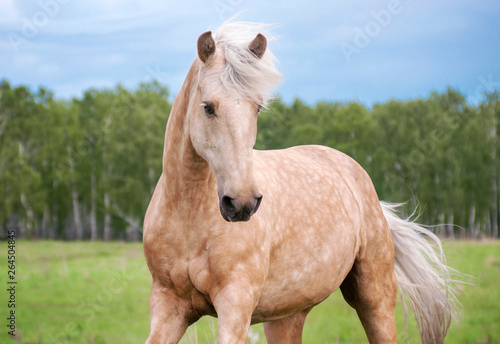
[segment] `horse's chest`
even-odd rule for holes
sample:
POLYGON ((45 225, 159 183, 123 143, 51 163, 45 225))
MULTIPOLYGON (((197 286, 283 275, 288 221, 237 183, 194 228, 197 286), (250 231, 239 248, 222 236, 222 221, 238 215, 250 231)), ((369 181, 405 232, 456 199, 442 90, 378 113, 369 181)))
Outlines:
POLYGON ((185 289, 188 284, 188 276, 186 272, 187 271, 188 261, 187 256, 183 253, 181 248, 173 244, 167 243, 160 244, 156 243, 153 245, 149 246, 145 252, 148 265, 151 271, 159 280, 162 284, 170 288, 177 289, 185 289))
POLYGON ((163 227, 161 235, 156 235, 144 240, 146 259, 151 270, 161 283, 171 289, 175 289, 181 294, 191 293, 192 290, 197 289, 196 284, 204 284, 205 278, 207 262, 206 245, 206 239, 203 235, 190 233, 193 229, 181 224, 168 221, 168 225, 163 227))

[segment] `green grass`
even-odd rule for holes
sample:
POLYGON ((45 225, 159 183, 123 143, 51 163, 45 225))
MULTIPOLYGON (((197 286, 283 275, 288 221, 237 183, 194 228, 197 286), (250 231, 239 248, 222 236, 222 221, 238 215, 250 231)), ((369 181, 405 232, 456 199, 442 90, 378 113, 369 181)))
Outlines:
MULTIPOLYGON (((92 243, 58 242, 42 241, 38 242, 18 241, 16 245, 16 303, 17 343, 143 343, 147 337, 149 329, 149 315, 148 298, 151 279, 143 258, 141 243, 92 243)), ((446 343, 500 343, 500 242, 489 241, 485 242, 446 242, 449 265, 464 273, 473 276, 473 285, 462 285, 459 298, 464 307, 459 322, 452 323, 446 343)), ((307 319, 303 337, 305 343, 367 343, 366 338, 355 312, 343 300, 341 295, 337 292, 311 311, 307 319)), ((216 319, 204 317, 197 324, 190 327, 183 339, 182 343, 214 343, 217 324, 216 319)), ((8 339, 6 326, 8 314, 6 288, 7 264, 6 257, 0 265, 0 275, 4 276, 0 303, 1 343, 13 342, 8 339)), ((251 343, 266 343, 261 324, 251 327, 251 343)), ((400 343, 404 343, 404 324, 401 308, 398 304, 397 317, 400 343)), ((409 328, 410 343, 419 343, 419 338, 412 318, 409 328)), ((4 247, 4 258, 7 254, 7 242, 0 242, 4 247)))

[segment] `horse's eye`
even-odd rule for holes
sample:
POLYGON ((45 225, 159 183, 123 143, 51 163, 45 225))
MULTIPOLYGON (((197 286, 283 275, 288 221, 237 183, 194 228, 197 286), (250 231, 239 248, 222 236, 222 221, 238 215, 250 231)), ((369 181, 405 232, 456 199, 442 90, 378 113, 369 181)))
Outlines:
POLYGON ((262 105, 258 105, 258 108, 257 113, 259 113, 261 111, 262 107, 262 105))
POLYGON ((207 117, 214 117, 215 115, 215 111, 214 104, 210 102, 205 102, 201 104, 203 106, 205 113, 207 117))

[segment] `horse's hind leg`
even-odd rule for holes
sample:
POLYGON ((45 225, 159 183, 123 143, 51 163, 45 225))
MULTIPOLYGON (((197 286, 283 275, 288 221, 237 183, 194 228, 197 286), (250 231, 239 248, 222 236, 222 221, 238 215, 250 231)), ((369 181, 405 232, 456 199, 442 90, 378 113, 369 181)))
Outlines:
POLYGON ((268 344, 302 344, 302 332, 306 317, 311 308, 310 308, 299 313, 294 314, 285 318, 264 323, 264 328, 267 341, 268 344))
POLYGON ((397 298, 397 284, 394 269, 394 249, 391 241, 387 240, 382 243, 379 237, 378 243, 371 244, 369 248, 365 249, 363 255, 355 261, 353 268, 348 275, 340 287, 343 295, 346 300, 356 311, 360 319, 370 343, 397 343, 397 337, 394 311, 397 298))

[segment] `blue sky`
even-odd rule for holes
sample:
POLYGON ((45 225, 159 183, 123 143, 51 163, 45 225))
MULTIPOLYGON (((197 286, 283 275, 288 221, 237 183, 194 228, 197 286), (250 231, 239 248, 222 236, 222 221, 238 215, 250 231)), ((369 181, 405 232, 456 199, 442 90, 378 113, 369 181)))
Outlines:
POLYGON ((43 85, 54 91, 58 97, 80 96, 83 90, 93 87, 111 87, 118 83, 134 88, 139 82, 155 78, 168 86, 173 94, 177 93, 196 52, 196 41, 199 35, 208 29, 215 30, 226 20, 242 10, 249 10, 240 15, 240 20, 278 24, 274 32, 280 39, 269 44, 278 59, 284 80, 277 91, 287 103, 297 97, 312 105, 317 101, 359 101, 368 106, 391 99, 412 99, 427 96, 433 90, 440 92, 451 86, 466 95, 470 103, 477 103, 483 92, 500 88, 500 0, 465 1, 457 0, 422 1, 412 0, 305 1, 289 0, 268 1, 258 0, 165 0, 161 1, 97 0, 51 0, 29 1, 0 0, 0 77, 6 77, 13 85, 24 84, 34 88, 43 85))

